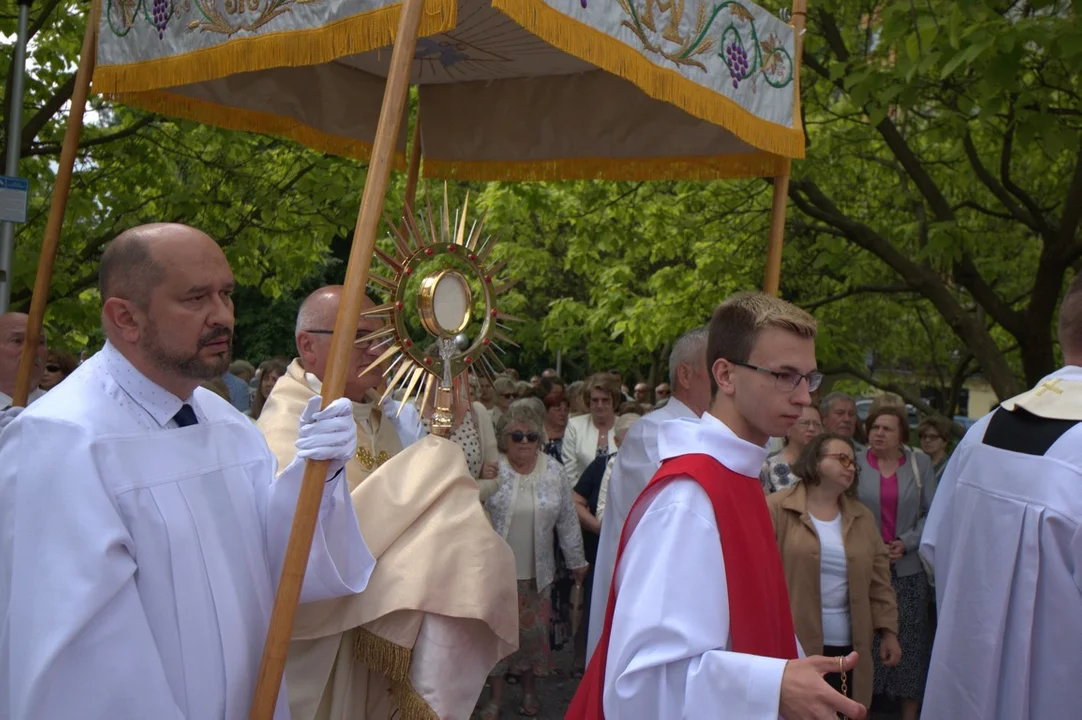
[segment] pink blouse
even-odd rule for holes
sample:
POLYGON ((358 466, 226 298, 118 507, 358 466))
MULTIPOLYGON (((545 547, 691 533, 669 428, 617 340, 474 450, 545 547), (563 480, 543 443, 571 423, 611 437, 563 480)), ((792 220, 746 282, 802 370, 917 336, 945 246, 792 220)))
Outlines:
MULTIPOLYGON (((885 543, 889 544, 896 539, 897 514, 899 498, 899 490, 897 472, 897 471, 888 476, 880 474, 880 489, 881 535, 885 543)), ((870 448, 866 456, 869 465, 877 471, 879 471, 878 459, 870 448)), ((906 460, 904 452, 899 461, 899 467, 905 464, 906 460)))

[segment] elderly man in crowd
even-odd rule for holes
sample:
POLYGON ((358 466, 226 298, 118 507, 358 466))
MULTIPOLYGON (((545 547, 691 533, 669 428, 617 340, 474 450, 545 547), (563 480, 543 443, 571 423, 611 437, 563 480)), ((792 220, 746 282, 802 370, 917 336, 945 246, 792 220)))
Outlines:
MULTIPOLYGON (((379 318, 361 317, 349 365, 345 394, 352 402, 358 450, 345 467, 352 503, 367 543, 378 563, 365 594, 299 607, 286 673, 293 720, 388 720, 393 717, 468 717, 491 668, 513 649, 516 640, 514 567, 511 552, 489 525, 461 449, 446 440, 426 437, 415 406, 406 404, 399 416, 397 402, 378 407, 382 370, 361 374, 383 352, 383 345, 363 341, 364 336, 384 326, 379 318)), ((273 388, 257 423, 281 464, 293 459, 297 413, 322 390, 342 288, 332 285, 315 291, 300 306, 296 329, 297 357, 273 388)), ((366 297, 364 308, 375 305, 366 297)))
POLYGON ((825 432, 837 434, 849 439, 854 439, 858 419, 855 401, 851 396, 843 392, 831 392, 820 402, 820 412, 825 432))
MULTIPOLYGON (((16 312, 0 313, 0 410, 9 408, 15 393, 16 376, 27 332, 28 318, 27 314, 16 312)), ((37 353, 31 372, 29 402, 33 402, 44 393, 38 388, 45 370, 47 351, 45 336, 42 332, 37 353)), ((17 411, 4 414, 0 421, 0 429, 18 413, 17 411)))

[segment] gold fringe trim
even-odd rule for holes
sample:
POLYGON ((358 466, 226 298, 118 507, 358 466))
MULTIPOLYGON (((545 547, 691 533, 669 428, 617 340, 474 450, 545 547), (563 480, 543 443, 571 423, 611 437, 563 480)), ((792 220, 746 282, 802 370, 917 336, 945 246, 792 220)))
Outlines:
POLYGON ((694 116, 723 127, 749 145, 773 154, 796 159, 804 158, 805 146, 804 133, 798 128, 787 128, 757 117, 732 100, 693 82, 671 69, 659 67, 639 52, 607 34, 556 11, 540 0, 492 0, 492 6, 541 39, 561 50, 631 82, 651 97, 673 104, 694 116))
POLYGON ((416 691, 409 678, 412 650, 397 645, 362 628, 356 628, 357 638, 355 646, 355 658, 369 669, 382 675, 388 680, 398 706, 397 720, 439 720, 438 716, 416 691))
POLYGON ((423 167, 425 177, 448 180, 493 181, 615 180, 627 181, 678 180, 704 181, 752 177, 768 177, 783 174, 787 158, 762 152, 706 157, 622 159, 616 158, 591 158, 512 162, 490 161, 448 161, 425 157, 423 167))
MULTIPOLYGON (((148 91, 135 93, 119 93, 106 96, 110 100, 149 111, 231 130, 262 133, 287 138, 319 152, 361 160, 368 160, 372 147, 368 143, 323 132, 289 118, 270 113, 231 107, 175 94, 167 91, 148 91)), ((395 170, 404 170, 406 165, 404 153, 396 153, 392 164, 395 170)))
MULTIPOLYGON (((146 91, 212 80, 235 74, 277 67, 298 67, 330 62, 338 58, 392 46, 402 6, 397 3, 368 11, 315 28, 271 32, 250 37, 229 39, 217 45, 182 54, 127 64, 96 66, 93 78, 93 91, 105 95, 146 91)), ((458 0, 426 0, 418 36, 426 36, 448 31, 456 26, 458 0)))

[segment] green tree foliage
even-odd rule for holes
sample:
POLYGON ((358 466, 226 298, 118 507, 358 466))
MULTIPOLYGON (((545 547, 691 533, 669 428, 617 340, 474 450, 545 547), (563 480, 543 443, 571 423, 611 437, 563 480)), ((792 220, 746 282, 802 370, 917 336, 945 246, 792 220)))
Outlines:
MULTIPOLYGON (((1082 94, 1082 22, 1068 0, 906 0, 812 0, 801 91, 809 157, 795 164, 782 279, 782 295, 813 311, 821 322, 820 363, 827 370, 903 391, 917 403, 917 387, 932 384, 953 408, 966 378, 980 371, 1003 398, 1038 379, 1058 363, 1052 319, 1070 269, 1082 267, 1082 94)), ((761 285, 769 216, 770 184, 761 180, 735 182, 451 184, 451 202, 460 206, 467 193, 499 242, 493 257, 521 282, 500 300, 501 309, 523 318, 506 359, 526 372, 540 370, 560 351, 571 376, 616 366, 626 375, 661 380, 668 348, 680 332, 706 321, 714 305, 733 291, 761 285)), ((109 105, 95 98, 93 122, 85 134, 48 319, 51 328, 80 345, 96 326, 95 261, 104 242, 125 227, 152 220, 181 220, 202 227, 223 243, 242 285, 238 298, 238 349, 252 360, 291 351, 295 305, 307 290, 343 277, 364 171, 357 163, 320 155, 276 139, 221 131, 109 105)), ((40 240, 86 4, 49 0, 34 5, 33 71, 25 105, 22 172, 34 182, 31 217, 18 236, 16 303, 26 303, 40 240)), ((397 176, 386 208, 393 214, 402 206, 403 178, 397 176)), ((0 32, 14 33, 14 15, 0 10, 0 32)), ((442 184, 421 183, 437 199, 442 184)), ((10 65, 10 44, 0 62, 10 65)))

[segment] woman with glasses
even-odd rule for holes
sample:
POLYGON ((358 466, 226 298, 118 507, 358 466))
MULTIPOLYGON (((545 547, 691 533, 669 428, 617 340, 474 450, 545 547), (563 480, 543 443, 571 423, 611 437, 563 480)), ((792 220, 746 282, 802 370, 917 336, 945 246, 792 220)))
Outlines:
POLYGON ((801 478, 793 472, 792 467, 806 445, 823 432, 823 426, 818 408, 814 404, 804 407, 799 421, 794 425, 783 439, 783 448, 775 454, 768 457, 764 463, 760 473, 760 478, 764 491, 767 495, 790 487, 801 478))
POLYGON ((901 699, 902 720, 918 719, 930 657, 931 638, 930 625, 931 591, 918 552, 927 513, 931 505, 937 480, 927 456, 905 449, 909 439, 908 413, 904 407, 880 406, 869 413, 866 423, 869 447, 857 457, 862 481, 859 488, 859 499, 867 506, 876 522, 891 561, 891 578, 898 604, 898 636, 905 653, 901 663, 892 668, 877 664, 874 682, 875 694, 901 699))
POLYGON ((561 391, 555 391, 546 395, 543 401, 546 409, 544 428, 545 441, 544 452, 562 463, 562 448, 564 435, 569 419, 569 402, 567 396, 561 391))
MULTIPOLYGON (((855 650, 859 656, 857 668, 846 678, 845 693, 867 707, 872 702, 874 665, 872 659, 874 638, 878 637, 880 660, 887 667, 898 664, 902 654, 897 635, 897 606, 890 578, 889 559, 871 512, 857 500, 858 473, 853 442, 838 434, 820 434, 807 443, 793 466, 803 481, 767 499, 783 564, 796 633, 806 654, 841 658, 855 650)), ((841 674, 827 674, 826 679, 841 693, 841 674)))
POLYGON ((61 382, 77 368, 78 362, 75 357, 61 351, 49 351, 44 372, 39 387, 42 391, 50 390, 61 382))
POLYGON ((949 459, 948 447, 951 434, 951 424, 946 418, 934 416, 923 419, 918 427, 918 436, 922 450, 930 459, 937 483, 942 476, 949 459))
POLYGON ((543 421, 528 403, 520 401, 510 405, 497 424, 497 439, 500 455, 496 492, 484 502, 495 530, 507 541, 514 553, 518 580, 519 650, 501 662, 490 675, 491 696, 481 715, 482 720, 493 720, 499 716, 505 684, 504 675, 509 672, 521 673, 523 692, 518 714, 529 717, 536 716, 540 709, 535 689, 535 675, 548 675, 550 665, 549 626, 551 607, 549 592, 555 573, 555 557, 552 539, 554 531, 577 584, 584 582, 588 565, 584 554, 583 541, 570 489, 562 479, 560 463, 540 451, 543 421))

